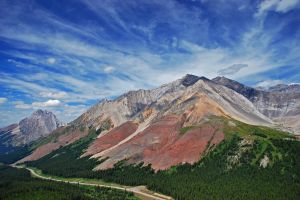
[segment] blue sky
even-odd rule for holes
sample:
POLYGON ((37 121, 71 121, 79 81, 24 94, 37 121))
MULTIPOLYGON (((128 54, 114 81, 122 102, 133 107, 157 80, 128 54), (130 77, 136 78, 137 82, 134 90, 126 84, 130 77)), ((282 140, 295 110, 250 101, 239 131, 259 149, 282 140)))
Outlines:
POLYGON ((268 86, 280 83, 300 83, 300 0, 263 0, 259 1, 235 0, 123 0, 66 0, 62 1, 56 0, 39 1, 27 0, 0 0, 0 127, 15 122, 28 115, 37 108, 51 110, 61 119, 66 122, 74 119, 96 102, 104 98, 112 98, 127 91, 143 88, 152 88, 179 78, 188 73, 212 78, 220 74, 253 86, 268 86))

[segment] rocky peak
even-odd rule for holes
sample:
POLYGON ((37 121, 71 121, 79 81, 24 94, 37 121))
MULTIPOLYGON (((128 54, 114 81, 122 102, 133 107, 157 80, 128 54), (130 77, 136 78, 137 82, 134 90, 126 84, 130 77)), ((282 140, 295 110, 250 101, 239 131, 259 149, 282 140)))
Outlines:
POLYGON ((229 86, 237 89, 239 88, 241 89, 246 87, 248 87, 236 81, 230 79, 223 76, 219 76, 213 79, 212 80, 212 81, 222 85, 224 85, 228 87, 229 86))
POLYGON ((34 115, 42 115, 47 114, 52 112, 48 112, 47 110, 43 110, 39 109, 37 110, 31 114, 34 115))
POLYGON ((195 75, 190 74, 186 74, 181 80, 181 84, 185 86, 186 87, 190 86, 194 84, 199 80, 210 81, 209 79, 203 76, 199 77, 195 75))
POLYGON ((18 123, 10 125, 4 128, 0 128, 0 133, 3 137, 0 140, 0 150, 2 146, 3 147, 10 147, 21 146, 27 144, 40 138, 48 135, 52 133, 56 129, 61 126, 65 124, 58 120, 56 116, 50 111, 38 109, 29 116, 23 119, 18 123))
MULTIPOLYGON (((47 122, 52 121, 54 126, 55 124, 56 128, 63 125, 63 123, 59 121, 55 115, 51 112, 46 110, 37 109, 39 110, 37 110, 31 114, 32 115, 20 121, 19 124, 20 125, 28 123, 39 120, 42 121, 47 122)), ((50 125, 46 123, 45 125, 49 126, 47 125, 50 125)), ((50 128, 51 130, 51 127, 50 128)))
POLYGON ((238 82, 227 78, 223 76, 221 77, 219 76, 211 80, 216 83, 227 87, 241 94, 250 100, 255 96, 258 96, 258 93, 263 92, 258 90, 257 90, 253 88, 246 86, 238 82))

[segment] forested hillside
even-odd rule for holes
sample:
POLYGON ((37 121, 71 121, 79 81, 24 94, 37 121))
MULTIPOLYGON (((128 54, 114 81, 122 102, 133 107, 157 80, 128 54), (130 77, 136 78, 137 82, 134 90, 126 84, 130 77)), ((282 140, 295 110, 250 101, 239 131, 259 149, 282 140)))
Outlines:
POLYGON ((132 193, 106 188, 98 188, 83 186, 77 186, 64 183, 43 180, 37 179, 31 177, 29 171, 22 169, 17 169, 7 166, 2 165, 0 168, 0 199, 7 200, 70 200, 94 200, 98 199, 105 200, 138 200, 132 193))
MULTIPOLYGON (((122 161, 115 165, 115 168, 103 171, 91 171, 95 166, 99 164, 99 161, 83 157, 79 158, 85 149, 95 136, 95 132, 73 144, 62 148, 54 152, 35 162, 27 163, 28 165, 42 169, 44 173, 60 176, 69 177, 80 177, 101 179, 110 182, 115 182, 126 185, 146 185, 151 189, 171 196, 179 200, 220 199, 268 199, 272 200, 281 199, 297 199, 300 194, 300 142, 295 140, 286 133, 263 127, 258 127, 244 124, 239 122, 235 122, 235 126, 224 125, 224 130, 226 134, 226 139, 219 145, 215 148, 210 149, 204 157, 199 162, 192 165, 188 164, 173 167, 168 170, 154 172, 150 166, 143 166, 143 164, 133 165, 127 165, 122 161), (268 158, 267 166, 262 167, 264 157, 268 158)), ((214 123, 221 123, 228 124, 225 120, 215 119, 214 123)))

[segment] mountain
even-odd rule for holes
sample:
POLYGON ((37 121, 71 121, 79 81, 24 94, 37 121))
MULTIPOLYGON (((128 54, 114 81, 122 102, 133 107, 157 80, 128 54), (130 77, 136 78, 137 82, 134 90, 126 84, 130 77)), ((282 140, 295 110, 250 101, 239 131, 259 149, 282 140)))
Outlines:
MULTIPOLYGON (((225 139, 225 134, 221 130, 223 125, 210 123, 211 117, 220 117, 228 120, 231 119, 254 125, 274 127, 276 126, 273 121, 258 110, 248 98, 226 86, 219 84, 204 77, 200 77, 188 74, 182 78, 170 83, 151 90, 145 90, 131 91, 114 100, 105 100, 93 106, 78 118, 70 123, 74 134, 70 134, 72 131, 67 134, 57 134, 58 137, 47 144, 41 145, 29 156, 23 159, 22 162, 27 161, 36 160, 57 149, 62 146, 65 146, 85 136, 87 131, 80 132, 78 127, 84 127, 93 128, 102 133, 91 143, 82 156, 86 156, 98 159, 108 158, 98 166, 97 169, 105 169, 110 168, 120 161, 126 159, 128 163, 137 163, 142 162, 146 164, 151 164, 154 169, 166 169, 172 166, 185 162, 190 163, 194 163, 198 161, 200 156, 205 153, 207 149, 217 145, 225 139), (65 137, 72 137, 69 143, 63 142, 65 137), (191 146, 191 148, 186 148, 186 146, 191 146)), ((246 86, 243 90, 247 94, 251 94, 246 86)))
POLYGON ((95 105, 72 123, 99 128, 104 121, 110 123, 111 127, 116 127, 129 120, 134 120, 143 121, 145 117, 144 115, 151 112, 156 112, 156 118, 159 118, 167 112, 181 112, 185 105, 193 104, 198 99, 202 96, 206 97, 210 100, 215 102, 228 113, 225 113, 240 119, 242 121, 249 122, 255 124, 268 124, 272 122, 269 119, 256 110, 252 104, 246 99, 242 95, 238 94, 227 88, 217 84, 204 77, 199 77, 188 74, 183 78, 157 88, 150 90, 145 90, 131 91, 112 101, 106 100, 95 105))
POLYGON ((291 85, 287 85, 281 84, 271 87, 265 90, 252 88, 244 85, 233 80, 231 80, 225 77, 217 77, 211 80, 218 84, 223 85, 241 94, 254 104, 253 105, 258 109, 257 110, 272 120, 280 126, 285 129, 296 134, 300 134, 300 85, 295 84, 291 85))
MULTIPOLYGON (((75 178, 98 179, 105 181, 134 186, 143 185, 154 191, 169 195, 176 199, 191 200, 208 199, 295 199, 299 196, 300 180, 300 143, 294 135, 284 131, 287 124, 278 124, 275 119, 277 115, 286 117, 292 115, 290 111, 285 112, 282 107, 292 110, 292 102, 280 95, 284 94, 294 98, 295 105, 300 102, 294 88, 281 86, 269 90, 252 88, 232 80, 223 77, 219 77, 212 80, 188 74, 180 79, 151 90, 140 90, 127 92, 114 100, 104 100, 96 104, 72 122, 66 126, 58 128, 49 135, 41 138, 30 144, 30 151, 17 162, 36 168, 49 175, 64 177, 67 181, 75 178), (276 103, 277 107, 272 104, 276 103)), ((298 113, 293 113, 294 118, 298 113)))
POLYGON ((4 153, 18 147, 21 147, 30 143, 42 137, 49 135, 53 131, 59 127, 63 125, 52 112, 40 110, 33 112, 30 116, 23 119, 17 124, 13 124, 6 127, 0 129, 0 145, 1 153, 4 153))

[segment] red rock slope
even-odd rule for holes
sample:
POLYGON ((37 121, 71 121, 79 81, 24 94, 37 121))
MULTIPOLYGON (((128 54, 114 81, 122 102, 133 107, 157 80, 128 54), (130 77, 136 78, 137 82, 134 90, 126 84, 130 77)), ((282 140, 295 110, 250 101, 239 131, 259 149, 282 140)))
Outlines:
POLYGON ((127 121, 129 122, 126 122, 120 126, 115 128, 106 134, 96 139, 90 147, 89 147, 84 155, 84 156, 97 154, 98 153, 109 148, 113 147, 136 131, 138 127, 138 124, 131 121, 127 121))
POLYGON ((151 163, 153 168, 157 170, 161 169, 165 169, 184 162, 191 163, 197 162, 202 154, 205 152, 206 148, 212 145, 217 144, 224 139, 224 134, 216 128, 209 125, 204 125, 197 128, 193 128, 185 133, 181 133, 180 130, 185 119, 183 116, 175 115, 167 115, 152 124, 142 132, 126 142, 114 148, 111 148, 111 151, 103 151, 95 155, 94 157, 110 157, 96 169, 104 169, 111 168, 117 162, 121 160, 127 159, 129 163, 135 163, 144 162, 146 165, 151 163))
POLYGON ((78 128, 64 127, 60 127, 52 134, 57 136, 50 142, 40 146, 36 149, 33 152, 33 153, 17 162, 22 163, 28 161, 32 161, 37 160, 50 153, 55 150, 59 149, 61 147, 65 146, 74 142, 87 135, 88 133, 88 129, 81 130, 78 128))

